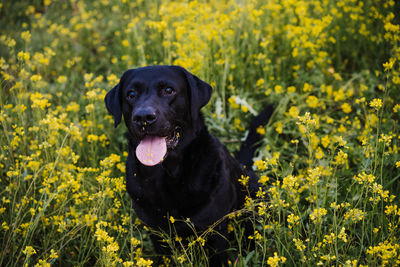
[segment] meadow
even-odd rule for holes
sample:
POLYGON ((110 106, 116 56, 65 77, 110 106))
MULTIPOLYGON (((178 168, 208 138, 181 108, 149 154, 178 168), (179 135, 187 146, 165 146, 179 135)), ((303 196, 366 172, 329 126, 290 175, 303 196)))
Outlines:
MULTIPOLYGON (((253 166, 260 178, 259 197, 266 197, 268 201, 248 198, 242 210, 225 218, 234 237, 229 252, 229 266, 400 266, 400 2, 392 0, 212 0, 175 1, 161 0, 67 0, 0 1, 0 266, 156 266, 154 253, 148 234, 150 230, 136 218, 124 183, 127 145, 122 125, 114 130, 112 117, 107 113, 103 100, 107 91, 117 84, 122 73, 130 68, 156 64, 182 65, 215 88, 211 101, 203 110, 209 130, 233 152, 239 148, 249 122, 265 105, 274 104, 275 111, 268 125, 258 129, 262 142, 253 166), (254 223, 254 234, 245 235, 240 223, 244 219, 254 223)), ((206 266, 208 262, 203 246, 208 233, 196 233, 187 243, 168 233, 158 233, 173 252, 171 257, 164 257, 162 266, 206 266)), ((168 218, 171 224, 182 218, 168 218)))

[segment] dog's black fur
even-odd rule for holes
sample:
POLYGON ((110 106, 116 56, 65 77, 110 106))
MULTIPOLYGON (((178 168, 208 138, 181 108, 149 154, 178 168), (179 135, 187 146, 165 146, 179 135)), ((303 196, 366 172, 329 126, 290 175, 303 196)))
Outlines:
MULTIPOLYGON (((188 218, 198 232, 204 231, 214 223, 232 211, 240 209, 245 201, 245 196, 258 190, 257 178, 249 168, 243 168, 243 164, 251 167, 256 143, 259 139, 256 128, 267 123, 272 112, 272 107, 268 107, 253 120, 248 137, 236 157, 240 162, 234 159, 225 147, 207 130, 200 109, 210 100, 212 87, 180 66, 150 66, 126 71, 117 85, 105 97, 106 107, 115 119, 115 127, 120 123, 123 115, 128 131, 129 153, 126 165, 126 185, 133 202, 133 206, 138 217, 148 226, 168 232, 170 228, 169 216, 183 220, 188 218), (154 166, 144 166, 137 158, 135 150, 141 140, 147 135, 160 136, 170 136, 166 157, 161 163, 154 166), (237 180, 243 175, 250 176, 248 188, 244 188, 237 180)), ((215 230, 221 234, 209 236, 205 246, 213 252, 209 264, 217 266, 226 263, 226 250, 229 243, 222 237, 227 235, 227 222, 221 222, 215 230)), ((184 222, 179 220, 174 223, 176 234, 184 239, 193 234, 193 230, 184 222)), ((163 246, 153 237, 153 242, 157 251, 161 254, 163 246)))

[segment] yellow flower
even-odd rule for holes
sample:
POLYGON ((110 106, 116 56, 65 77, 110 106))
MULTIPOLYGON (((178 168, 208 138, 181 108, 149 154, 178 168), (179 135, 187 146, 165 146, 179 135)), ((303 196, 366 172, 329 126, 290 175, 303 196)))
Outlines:
POLYGON ((267 96, 269 96, 271 94, 272 90, 270 89, 268 89, 263 93, 267 96))
POLYGON ((98 141, 98 136, 96 135, 91 134, 87 136, 87 141, 90 143, 98 141))
POLYGON ((329 136, 330 135, 325 135, 325 136, 321 138, 321 143, 324 148, 327 148, 331 142, 329 136))
POLYGON ((322 149, 319 147, 318 147, 315 153, 315 157, 318 159, 322 159, 324 157, 324 153, 322 149))
POLYGON ((67 77, 63 75, 61 75, 57 78, 57 82, 61 84, 65 83, 67 81, 67 77))
POLYGON ((344 214, 344 218, 347 220, 352 221, 354 223, 355 223, 362 220, 366 214, 366 213, 359 209, 355 208, 353 209, 351 209, 344 214))
POLYGON ((261 124, 256 130, 257 133, 261 135, 265 135, 265 129, 261 124))
POLYGON ((321 222, 323 215, 324 217, 327 213, 327 210, 324 208, 316 208, 310 215, 311 221, 312 219, 313 223, 316 223, 321 222))
POLYGON ((256 87, 260 87, 264 86, 265 82, 265 80, 261 78, 262 79, 257 80, 256 85, 256 87))
POLYGON ((181 264, 185 262, 186 260, 186 259, 185 255, 182 255, 177 258, 178 260, 181 264))
POLYGON ((31 33, 29 31, 25 31, 21 33, 21 38, 23 39, 28 43, 31 39, 31 33))
POLYGON ((50 252, 50 256, 49 257, 51 260, 59 258, 58 257, 58 253, 55 251, 53 250, 55 249, 51 249, 50 252))
POLYGON ((246 176, 242 175, 241 178, 238 179, 238 180, 243 186, 247 186, 249 180, 249 176, 246 176))
POLYGON ((334 94, 334 101, 336 101, 336 102, 344 100, 345 98, 344 90, 342 88, 337 91, 334 91, 333 96, 334 94))
POLYGON ((314 114, 312 118, 309 112, 307 112, 303 115, 305 116, 298 116, 298 120, 300 120, 296 123, 300 126, 306 126, 311 128, 312 127, 318 127, 319 121, 318 117, 314 114))
POLYGON ((28 257, 29 257, 34 254, 36 254, 36 253, 35 249, 31 246, 26 246, 24 250, 23 251, 24 254, 28 257))
POLYGON ((51 106, 51 103, 49 103, 49 99, 51 99, 51 96, 49 95, 44 95, 38 92, 37 92, 30 94, 30 98, 32 102, 32 108, 39 108, 43 110, 46 108, 51 106))
POLYGON ((299 112, 296 106, 292 106, 289 110, 288 114, 292 117, 295 118, 297 118, 299 114, 299 112))
POLYGON ((32 75, 30 79, 32 82, 36 82, 42 80, 42 76, 40 74, 38 75, 32 75))
POLYGON ((284 264, 286 262, 286 258, 284 257, 279 257, 277 253, 278 252, 274 252, 274 256, 273 257, 269 257, 267 261, 267 264, 272 267, 278 267, 280 263, 284 264))
POLYGON ((339 75, 341 74, 335 73, 333 75, 336 80, 341 81, 342 79, 343 78, 339 75))
POLYGON ((318 107, 319 106, 319 102, 318 98, 312 95, 310 96, 308 96, 307 100, 306 98, 306 103, 307 103, 309 107, 314 108, 318 107))
POLYGON ((381 108, 383 104, 381 99, 377 98, 374 99, 369 103, 370 107, 374 108, 376 108, 374 109, 378 111, 381 108))
POLYGON ((78 112, 80 108, 79 104, 78 104, 75 102, 71 102, 67 105, 66 110, 68 112, 74 112, 74 113, 78 112))
POLYGON ((338 238, 343 240, 343 242, 347 243, 347 235, 345 231, 346 231, 345 227, 342 227, 340 232, 338 236, 338 238))
POLYGON ((203 237, 198 237, 196 241, 197 242, 202 246, 206 245, 205 244, 205 239, 201 238, 203 237))
POLYGON ((141 267, 143 267, 152 266, 153 262, 152 260, 146 260, 143 258, 139 258, 136 262, 136 266, 141 267))
POLYGON ((290 230, 292 227, 292 225, 297 225, 299 223, 300 219, 300 217, 296 215, 292 214, 290 214, 287 219, 287 221, 290 225, 289 226, 290 230))
POLYGON ((239 106, 236 101, 236 97, 234 96, 230 96, 232 97, 229 97, 228 101, 231 107, 235 109, 238 108, 239 108, 239 106))
POLYGON ((293 241, 295 244, 297 250, 301 251, 301 252, 305 250, 306 247, 300 239, 293 239, 293 241))
POLYGON ((393 137, 395 136, 393 135, 389 135, 381 134, 381 136, 378 141, 382 143, 385 143, 386 146, 389 146, 393 137))
POLYGON ((358 176, 354 176, 354 179, 360 184, 372 184, 374 182, 375 178, 375 176, 371 174, 366 174, 365 172, 361 172, 363 173, 356 175, 358 176))
POLYGON ((311 92, 312 88, 313 88, 312 85, 311 85, 307 83, 306 82, 303 86, 303 91, 306 92, 311 92))
POLYGON ((175 220, 173 216, 169 216, 171 217, 169 219, 172 224, 176 223, 175 222, 175 220))
POLYGON ((347 103, 343 103, 341 107, 344 113, 350 113, 352 110, 351 106, 347 103))
POLYGON ((269 181, 269 178, 267 176, 263 175, 259 178, 259 183, 264 184, 269 181))
MULTIPOLYGON (((3 222, 2 224, 2 228, 4 231, 8 231, 9 229, 9 225, 8 227, 7 222, 3 222)), ((4 212, 5 208, 1 208, 0 210, 0 214, 2 214, 4 212)))
POLYGON ((388 62, 383 63, 384 71, 386 72, 392 69, 395 62, 396 62, 396 58, 390 58, 388 62))
POLYGON ((235 118, 234 120, 234 124, 236 128, 240 131, 244 131, 245 129, 243 125, 242 127, 241 120, 239 118, 235 118))
POLYGON ((400 216, 400 210, 396 204, 392 205, 389 205, 385 207, 385 214, 389 215, 391 214, 395 215, 400 216))
POLYGON ((341 149, 336 156, 333 158, 335 159, 334 163, 338 165, 347 165, 347 162, 348 154, 344 152, 341 149))
POLYGON ((266 202, 260 202, 258 205, 258 215, 261 216, 265 215, 267 212, 267 206, 266 202))
POLYGON ((115 86, 118 82, 119 78, 114 74, 110 74, 110 75, 106 77, 106 78, 108 82, 108 84, 111 88, 111 86, 115 86))
POLYGON ((296 92, 296 87, 292 86, 289 86, 287 89, 287 90, 289 94, 292 93, 296 92))
POLYGON ((283 130, 283 123, 280 121, 278 121, 278 122, 274 124, 276 132, 279 132, 277 133, 282 134, 283 130))
POLYGON ((125 40, 122 41, 122 45, 125 47, 128 47, 129 45, 129 41, 125 39, 125 40))
POLYGON ((90 104, 86 105, 85 109, 87 113, 89 113, 95 110, 95 105, 93 104, 90 104))
POLYGON ((367 254, 381 259, 382 261, 382 266, 390 265, 395 262, 396 262, 398 256, 398 252, 400 248, 400 245, 397 243, 392 244, 389 240, 385 240, 385 241, 379 243, 378 245, 374 246, 370 246, 367 250, 367 254))
POLYGON ((261 187, 259 187, 259 189, 256 194, 256 197, 262 199, 260 198, 264 198, 266 193, 263 191, 261 187))
POLYGON ((119 250, 119 246, 117 242, 116 243, 115 241, 110 243, 105 247, 103 247, 103 251, 110 253, 111 253, 115 252, 119 250))
POLYGON ((29 61, 30 57, 30 53, 29 52, 25 52, 21 51, 19 52, 18 52, 17 56, 19 60, 29 61))
POLYGON ((262 236, 256 229, 254 233, 254 238, 259 241, 262 240, 263 237, 262 236))
POLYGON ((106 169, 113 167, 115 164, 120 162, 121 160, 120 156, 116 154, 111 154, 110 156, 105 158, 105 159, 100 161, 100 165, 106 169))
POLYGON ((274 88, 274 90, 276 94, 280 94, 283 93, 283 87, 280 85, 276 85, 274 88))

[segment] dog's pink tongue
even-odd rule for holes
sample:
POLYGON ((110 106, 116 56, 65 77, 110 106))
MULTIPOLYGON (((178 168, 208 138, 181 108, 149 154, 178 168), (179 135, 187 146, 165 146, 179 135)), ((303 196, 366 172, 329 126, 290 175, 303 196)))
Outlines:
POLYGON ((145 165, 148 166, 153 166, 160 163, 163 159, 167 151, 167 149, 165 137, 150 136, 146 136, 140 143, 137 147, 136 150, 136 155, 140 162, 145 165))

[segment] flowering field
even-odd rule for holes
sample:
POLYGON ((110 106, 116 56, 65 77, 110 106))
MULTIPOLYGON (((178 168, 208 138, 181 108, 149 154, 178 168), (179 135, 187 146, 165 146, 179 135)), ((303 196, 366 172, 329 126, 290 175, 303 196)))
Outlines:
MULTIPOLYGON (((203 110, 209 128, 232 152, 238 149, 248 123, 263 106, 273 103, 275 110, 269 125, 257 131, 264 137, 254 165, 262 184, 257 196, 268 196, 268 202, 248 198, 244 210, 254 211, 250 219, 256 228, 253 234, 245 235, 239 222, 245 218, 233 213, 228 219, 233 237, 229 253, 231 266, 316 266, 394 266, 400 264, 400 16, 399 2, 391 0, 311 0, 307 1, 285 0, 216 0, 212 1, 110 0, 29 1, 0 1, 0 152, 0 266, 83 266, 148 266, 156 263, 147 228, 135 217, 124 183, 124 174, 127 145, 124 136, 124 127, 114 128, 103 101, 106 92, 116 84, 125 69, 154 64, 172 64, 181 65, 211 84, 214 89, 212 100, 203 110), (246 245, 248 240, 254 241, 255 246, 246 245)), ((165 266, 205 266, 208 260, 203 249, 206 233, 198 233, 183 247, 181 238, 158 232, 172 249, 173 255, 162 260, 165 266)), ((173 228, 174 218, 169 219, 173 228)))

